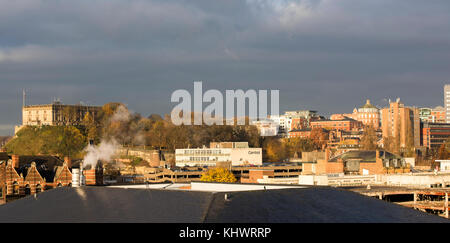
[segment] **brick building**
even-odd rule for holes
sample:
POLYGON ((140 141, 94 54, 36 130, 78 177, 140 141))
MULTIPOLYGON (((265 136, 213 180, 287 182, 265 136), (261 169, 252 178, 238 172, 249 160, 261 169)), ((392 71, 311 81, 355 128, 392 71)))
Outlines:
POLYGON ((380 110, 375 106, 371 104, 369 99, 367 99, 365 104, 357 109, 358 108, 354 108, 353 113, 347 114, 335 114, 331 115, 330 119, 333 120, 338 120, 351 119, 359 121, 363 124, 363 125, 375 127, 373 128, 378 129, 380 128, 380 121, 381 117, 380 114, 380 110))
POLYGON ((311 128, 320 128, 328 130, 343 130, 347 131, 358 130, 362 128, 362 122, 353 119, 347 118, 340 120, 324 120, 312 121, 310 122, 311 126, 311 128))
POLYGON ((68 164, 52 156, 22 156, 12 155, 11 159, 7 158, 3 158, 0 162, 0 197, 4 203, 8 199, 14 199, 44 191, 53 188, 63 186, 71 186, 72 180, 72 175, 68 164))
POLYGON ((339 175, 350 174, 364 175, 371 174, 399 173, 410 172, 406 167, 406 162, 402 158, 383 150, 365 151, 360 150, 358 151, 350 151, 334 157, 330 159, 330 153, 327 148, 324 159, 319 159, 315 161, 303 162, 302 173, 304 175, 308 175, 313 174, 317 175, 328 174, 341 174, 339 175))
POLYGON ((448 123, 430 123, 426 122, 421 124, 421 132, 420 136, 421 140, 421 146, 423 146, 429 149, 437 149, 443 144, 450 138, 450 124, 448 123))
POLYGON ((382 111, 382 137, 391 137, 398 141, 400 148, 405 148, 410 140, 411 144, 415 147, 420 147, 420 126, 419 109, 414 107, 405 107, 403 103, 401 103, 399 98, 394 102, 390 102, 389 107, 383 108, 382 111))

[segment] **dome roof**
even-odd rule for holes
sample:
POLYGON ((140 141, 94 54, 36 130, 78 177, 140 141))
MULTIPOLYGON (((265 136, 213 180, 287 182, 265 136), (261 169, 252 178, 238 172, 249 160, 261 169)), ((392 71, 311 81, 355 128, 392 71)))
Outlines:
POLYGON ((379 109, 377 107, 371 104, 369 99, 367 99, 366 102, 367 103, 360 107, 361 108, 370 108, 379 109))

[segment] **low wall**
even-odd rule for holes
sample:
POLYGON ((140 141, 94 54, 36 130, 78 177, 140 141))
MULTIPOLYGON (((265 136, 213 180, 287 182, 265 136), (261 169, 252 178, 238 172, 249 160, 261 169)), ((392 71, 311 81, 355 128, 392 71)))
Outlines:
POLYGON ((403 175, 399 174, 395 175, 388 175, 384 178, 387 185, 400 186, 411 186, 430 187, 436 184, 442 184, 443 187, 450 184, 450 173, 444 174, 417 174, 403 175))
POLYGON ((221 183, 209 183, 211 182, 206 183, 202 182, 191 182, 191 190, 194 191, 205 191, 224 192, 241 191, 264 190, 274 189, 297 188, 303 188, 305 187, 297 186, 289 186, 265 185, 243 184, 221 183))

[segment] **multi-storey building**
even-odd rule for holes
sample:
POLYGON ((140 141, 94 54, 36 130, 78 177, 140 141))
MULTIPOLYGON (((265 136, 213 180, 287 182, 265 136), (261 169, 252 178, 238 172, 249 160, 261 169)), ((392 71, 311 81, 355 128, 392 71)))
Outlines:
MULTIPOLYGON (((94 119, 96 118, 98 113, 102 108, 97 106, 75 105, 65 105, 59 102, 55 102, 51 104, 39 105, 30 105, 22 107, 22 126, 29 126, 52 125, 80 125, 82 121, 88 111, 94 119)), ((16 127, 16 133, 20 128, 21 127, 16 127)))
POLYGON ((419 108, 419 115, 421 122, 440 123, 445 123, 445 110, 442 106, 438 106, 434 108, 429 108, 423 107, 425 108, 419 108))
POLYGON ((228 163, 232 166, 251 165, 262 165, 262 148, 249 148, 248 142, 226 142, 220 143, 210 142, 210 148, 199 148, 176 149, 175 154, 175 160, 176 166, 182 167, 187 166, 215 166, 228 163))
POLYGON ((430 121, 431 115, 431 113, 432 109, 427 107, 421 107, 423 108, 419 108, 419 117, 422 122, 432 122, 430 121))
POLYGON ((376 129, 380 128, 380 110, 375 106, 371 104, 369 99, 367 99, 365 104, 357 109, 358 108, 354 108, 353 113, 347 114, 335 114, 331 115, 330 119, 333 120, 342 120, 348 118, 356 120, 362 122, 363 125, 369 126, 369 125, 375 128, 376 129))
POLYGON ((290 131, 294 129, 302 129, 306 128, 310 126, 310 121, 318 118, 317 111, 309 110, 300 110, 298 111, 286 111, 284 115, 276 116, 271 116, 270 118, 278 127, 278 135, 284 137, 288 136, 290 131))
POLYGON ((279 129, 278 124, 269 119, 266 119, 262 120, 252 121, 252 125, 255 125, 257 128, 260 134, 260 136, 276 136, 278 135, 278 131, 279 129))
POLYGON ((405 148, 409 142, 415 147, 420 146, 420 126, 419 109, 414 107, 405 107, 403 103, 401 103, 399 98, 394 102, 390 102, 389 107, 383 108, 382 111, 382 133, 383 137, 391 137, 397 141, 398 141, 401 148, 405 148))
POLYGON ((420 138, 421 136, 421 145, 429 149, 436 149, 438 148, 447 141, 450 137, 450 124, 446 123, 430 123, 426 122, 422 124, 420 138))
POLYGON ((444 105, 446 116, 445 121, 446 119, 446 123, 450 123, 450 84, 446 84, 445 86, 444 84, 444 105))
POLYGON ((311 121, 311 128, 322 128, 328 130, 343 130, 347 131, 358 130, 362 128, 362 122, 349 118, 344 118, 346 119, 338 120, 325 120, 311 121))
POLYGON ((429 122, 440 123, 446 123, 446 118, 445 120, 446 115, 444 107, 440 106, 437 106, 431 110, 431 121, 429 122))

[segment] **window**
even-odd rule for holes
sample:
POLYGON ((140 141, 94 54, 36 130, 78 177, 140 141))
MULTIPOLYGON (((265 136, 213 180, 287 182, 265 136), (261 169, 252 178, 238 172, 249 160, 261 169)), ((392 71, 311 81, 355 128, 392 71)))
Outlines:
POLYGON ((42 190, 42 188, 40 184, 37 184, 36 189, 36 193, 40 193, 42 190))
POLYGON ((13 184, 13 193, 14 195, 18 195, 19 193, 19 184, 16 180, 13 184))
POLYGON ((25 187, 25 195, 30 195, 31 193, 30 186, 28 183, 25 187))

